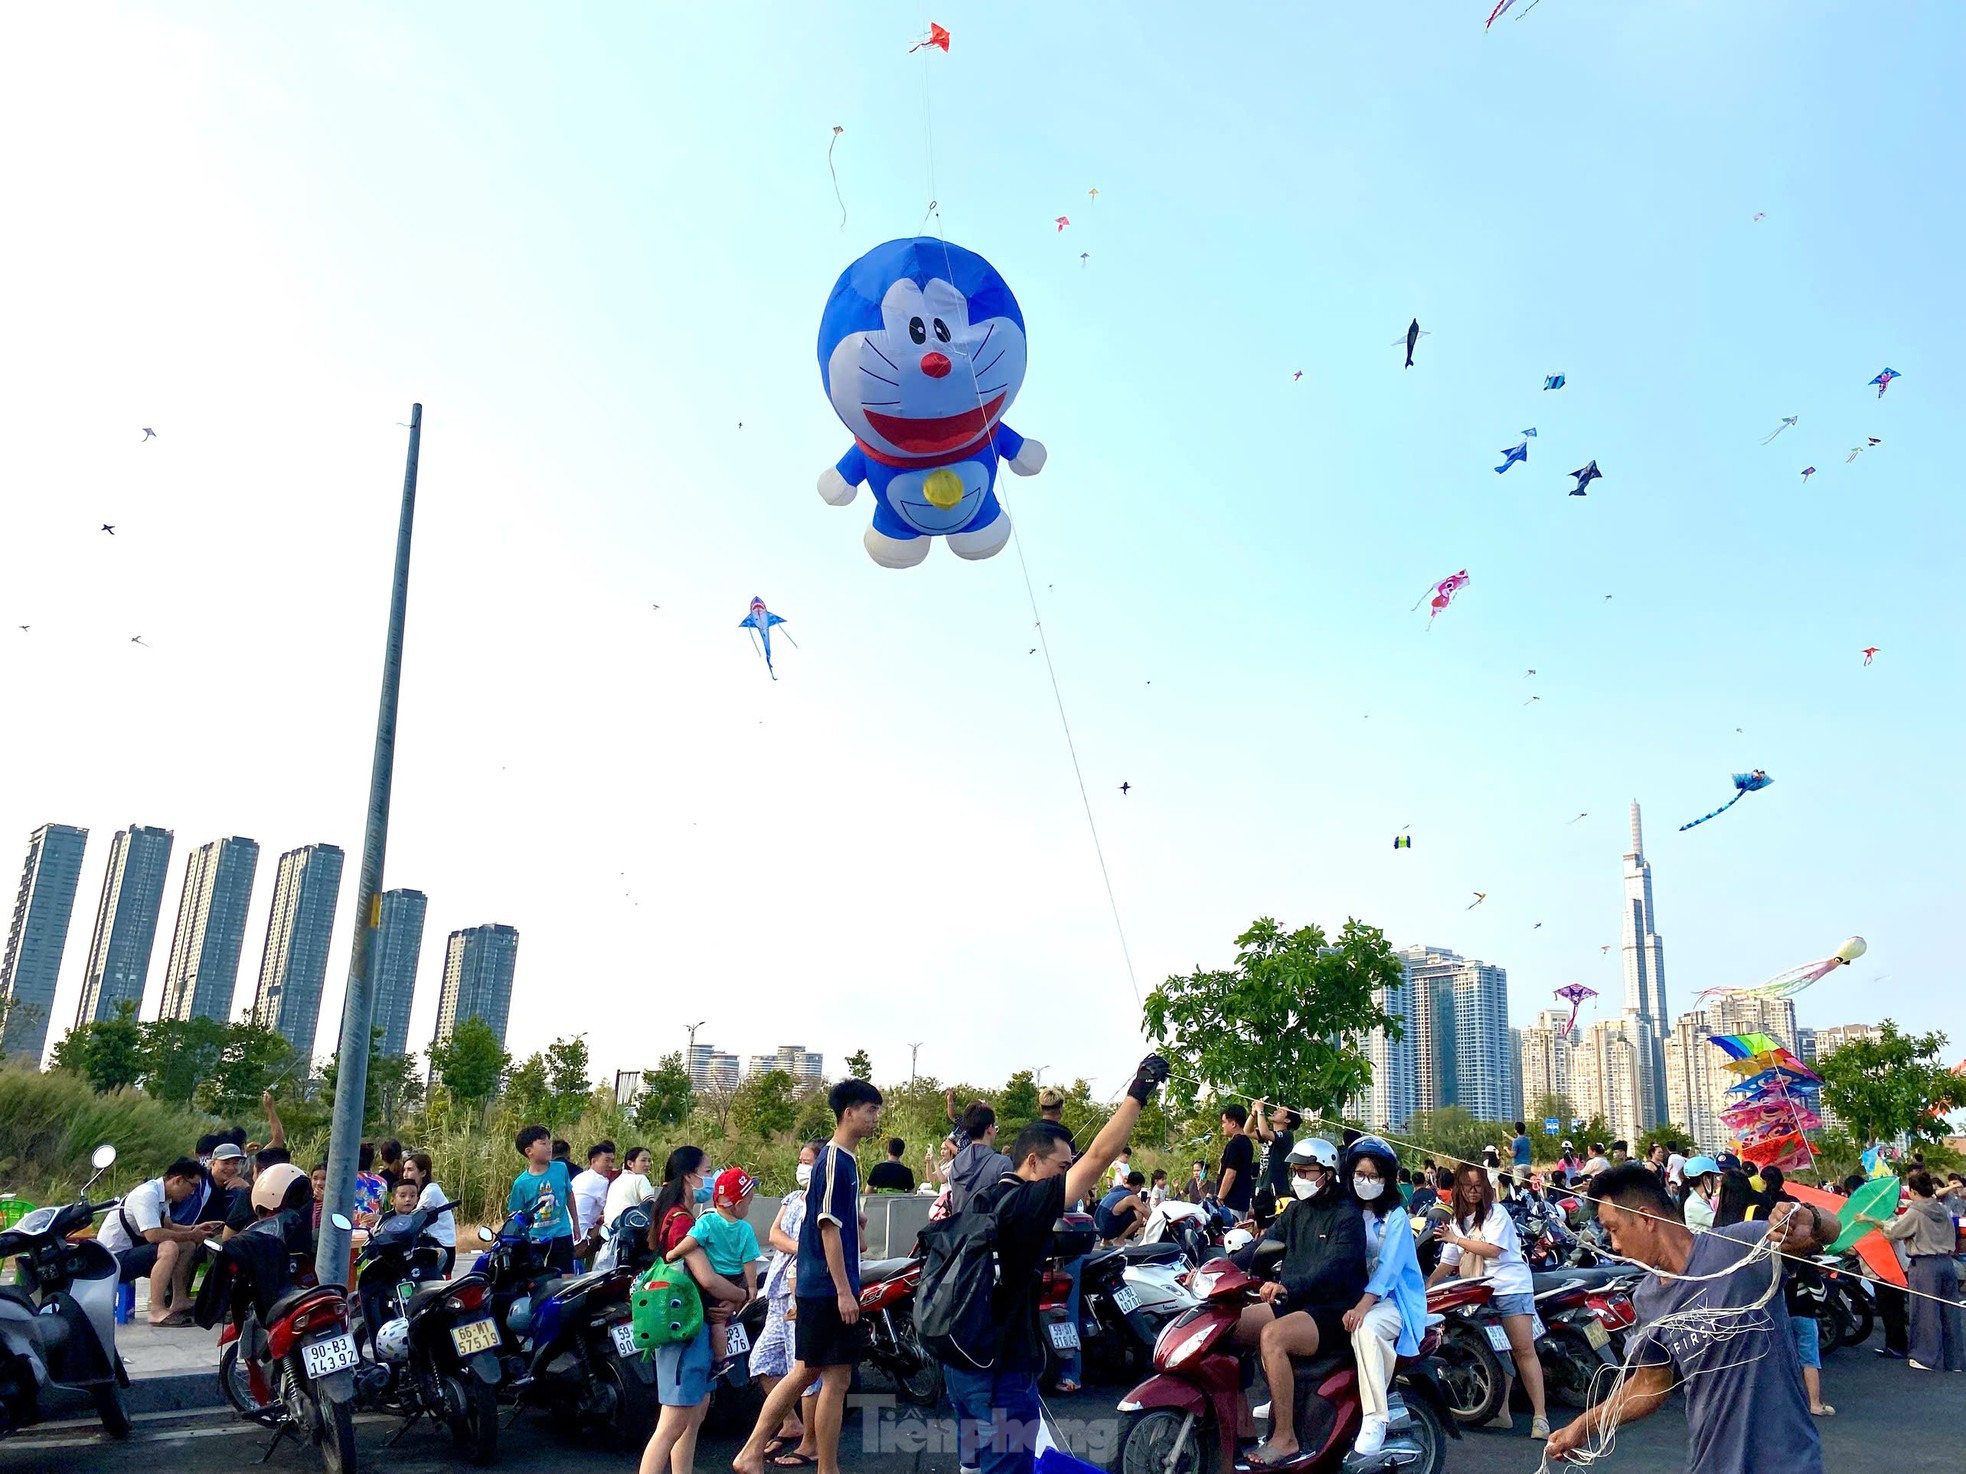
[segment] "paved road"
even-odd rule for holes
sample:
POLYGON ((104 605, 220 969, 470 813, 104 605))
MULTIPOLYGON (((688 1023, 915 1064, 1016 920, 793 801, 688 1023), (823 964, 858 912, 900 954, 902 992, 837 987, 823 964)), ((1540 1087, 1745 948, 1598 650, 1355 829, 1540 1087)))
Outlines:
MULTIPOLYGON (((1889 1470, 1891 1474, 1958 1474, 1962 1464, 1956 1432, 1966 1405, 1966 1375, 1917 1374, 1859 1348, 1836 1354, 1826 1372, 1826 1393, 1840 1415, 1822 1425, 1828 1471, 1889 1470)), ((132 1446, 111 1444, 87 1430, 36 1430, 0 1444, 0 1471, 42 1474, 119 1474, 131 1468, 167 1467, 171 1474, 244 1474, 253 1468, 266 1439, 262 1432, 220 1416, 167 1415, 141 1421, 132 1446)), ((948 1421, 896 1415, 891 1401, 871 1396, 850 1420, 843 1467, 893 1474, 955 1474, 948 1421)), ((505 1434, 501 1466, 536 1474, 626 1474, 629 1458, 564 1444, 529 1419, 505 1434)), ((1677 1404, 1622 1433, 1605 1474, 1662 1474, 1684 1468, 1685 1419, 1677 1404)), ((447 1474, 464 1466, 452 1463, 448 1438, 416 1429, 389 1451, 382 1447, 395 1425, 370 1418, 357 1425, 363 1467, 393 1474, 447 1474)), ((1540 1449, 1525 1436, 1473 1431, 1451 1446, 1448 1468, 1455 1474, 1533 1474, 1540 1449)), ((1116 1421, 1113 1390, 1054 1400, 1052 1410, 1079 1452, 1099 1463, 1110 1458, 1116 1421)), ((319 1461, 288 1446, 264 1467, 272 1474, 318 1474, 319 1461)), ((706 1437, 697 1464, 703 1474, 723 1474, 736 1441, 706 1437)))

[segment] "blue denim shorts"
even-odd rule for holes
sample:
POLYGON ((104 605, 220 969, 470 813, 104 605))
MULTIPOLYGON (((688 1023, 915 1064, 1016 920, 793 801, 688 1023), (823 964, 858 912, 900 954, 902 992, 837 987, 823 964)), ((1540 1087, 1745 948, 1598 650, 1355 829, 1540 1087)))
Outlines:
POLYGON ((1802 1367, 1812 1369, 1821 1369, 1821 1340, 1819 1322, 1812 1318, 1791 1316, 1790 1322, 1794 1344, 1802 1367))
POLYGON ((1494 1311, 1501 1316, 1532 1316, 1536 1314, 1535 1297, 1533 1293, 1495 1295, 1491 1302, 1494 1311))

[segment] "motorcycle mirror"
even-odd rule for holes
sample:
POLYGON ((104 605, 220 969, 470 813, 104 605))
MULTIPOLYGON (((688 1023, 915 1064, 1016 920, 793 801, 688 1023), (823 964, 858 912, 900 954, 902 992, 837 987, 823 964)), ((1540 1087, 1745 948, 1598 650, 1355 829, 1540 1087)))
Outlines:
POLYGON ((340 1213, 330 1215, 330 1220, 333 1226, 341 1231, 348 1232, 352 1231, 353 1226, 351 1221, 344 1215, 340 1213))
POLYGON ((97 1147, 92 1154, 91 1161, 93 1168, 99 1172, 105 1170, 114 1163, 117 1157, 117 1150, 112 1144, 104 1143, 97 1147))
POLYGON ((484 1243, 492 1243, 496 1241, 496 1236, 489 1227, 481 1225, 477 1230, 477 1238, 484 1243))

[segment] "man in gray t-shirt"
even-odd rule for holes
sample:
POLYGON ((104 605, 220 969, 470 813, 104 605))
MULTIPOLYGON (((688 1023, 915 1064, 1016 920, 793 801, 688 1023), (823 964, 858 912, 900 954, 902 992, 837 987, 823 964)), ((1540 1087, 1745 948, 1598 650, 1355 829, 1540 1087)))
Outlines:
POLYGON ((1676 1387, 1685 1390, 1689 1431, 1688 1474, 1822 1474, 1821 1445, 1803 1393, 1799 1365, 1779 1284, 1779 1260, 1747 1261, 1770 1224, 1752 1221, 1696 1235, 1686 1228, 1658 1176, 1642 1163, 1626 1163, 1605 1172, 1591 1187, 1600 1218, 1617 1253, 1662 1272, 1642 1283, 1634 1298, 1639 1317, 1631 1360, 1633 1371, 1617 1394, 1551 1436, 1547 1452, 1558 1460, 1602 1437, 1605 1428, 1647 1417, 1666 1402, 1676 1387), (1718 1326, 1658 1325, 1663 1318, 1688 1309, 1739 1310, 1718 1326))

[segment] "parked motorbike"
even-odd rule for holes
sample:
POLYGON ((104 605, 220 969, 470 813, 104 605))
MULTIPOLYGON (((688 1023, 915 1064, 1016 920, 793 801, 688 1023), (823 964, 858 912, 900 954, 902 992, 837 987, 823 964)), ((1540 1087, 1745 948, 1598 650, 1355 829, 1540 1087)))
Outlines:
POLYGON ((384 1218, 372 1231, 357 1261, 355 1338, 373 1357, 356 1374, 357 1392, 362 1404, 404 1419, 392 1443, 424 1416, 447 1425, 457 1450, 473 1464, 490 1464, 497 1454, 500 1329, 491 1313, 489 1281, 470 1273, 448 1283, 443 1280, 445 1249, 424 1235, 432 1221, 455 1206, 448 1204, 384 1218))
MULTIPOLYGON (((327 1474, 354 1474, 356 1458, 352 1417, 359 1352, 349 1326, 347 1296, 342 1286, 316 1284, 306 1266, 289 1253, 276 1219, 267 1219, 228 1241, 206 1240, 213 1257, 199 1304, 223 1315, 219 1374, 222 1390, 241 1416, 275 1431, 268 1457, 285 1437, 302 1438, 320 1450, 327 1474)), ((331 1221, 344 1232, 353 1231, 350 1221, 337 1213, 331 1221)))
MULTIPOLYGON (((1515 1366, 1501 1317, 1494 1311, 1492 1285, 1487 1279, 1449 1280, 1428 1290, 1428 1311, 1443 1318, 1442 1339, 1438 1353, 1440 1379, 1452 1419, 1463 1425, 1478 1425, 1492 1418, 1501 1405, 1505 1379, 1515 1377, 1515 1366)), ((1537 1336, 1544 1334, 1540 1321, 1533 1327, 1537 1336)))
POLYGON ((1140 1244, 1171 1242, 1177 1243, 1191 1266, 1198 1266, 1216 1254, 1222 1246, 1224 1231, 1219 1219, 1206 1207, 1170 1197, 1154 1207, 1136 1240, 1140 1244))
POLYGON ((0 1236, 0 1260, 18 1256, 15 1281, 0 1287, 0 1438, 64 1412, 64 1404, 91 1405, 111 1438, 126 1438, 132 1427, 121 1393, 130 1383, 116 1346, 114 1309, 121 1274, 114 1255, 93 1240, 69 1238, 116 1203, 89 1204, 88 1191, 116 1159, 116 1148, 104 1143, 90 1157, 94 1172, 71 1205, 36 1208, 0 1236))
POLYGON ((913 1319, 914 1301, 924 1261, 916 1256, 864 1262, 860 1267, 862 1289, 859 1298, 861 1324, 865 1327, 868 1363, 894 1381, 899 1400, 918 1406, 934 1406, 941 1401, 943 1386, 942 1365, 922 1347, 913 1319))
POLYGON ((1181 1281, 1188 1268, 1179 1246, 1171 1241, 1151 1244, 1130 1244, 1093 1250, 1082 1262, 1079 1327, 1082 1355, 1089 1377, 1109 1371, 1130 1384, 1145 1374, 1160 1330, 1171 1320, 1200 1303, 1181 1281))
POLYGON ((1874 1291, 1867 1278, 1867 1269, 1847 1257, 1823 1254, 1815 1257, 1830 1291, 1830 1297, 1840 1302, 1842 1313, 1838 1345, 1845 1347, 1860 1345, 1868 1341, 1874 1330, 1877 1313, 1874 1291))
MULTIPOLYGON (((1154 1346, 1154 1373, 1119 1402, 1122 1420, 1115 1474, 1203 1474, 1209 1470, 1249 1471, 1248 1449, 1237 1445, 1243 1390, 1254 1379, 1255 1355, 1234 1346, 1232 1336, 1243 1310, 1256 1300, 1261 1281, 1227 1259, 1216 1259, 1191 1273, 1190 1284, 1202 1303, 1167 1325, 1154 1346)), ((1296 1366, 1296 1430, 1302 1452, 1274 1467, 1311 1474, 1342 1469, 1348 1474, 1400 1470, 1407 1474, 1439 1474, 1445 1464, 1447 1438, 1458 1437, 1430 1358, 1441 1340, 1438 1327, 1429 1326, 1417 1357, 1400 1359, 1389 1398, 1389 1432, 1380 1452, 1363 1460, 1349 1452, 1363 1419, 1349 1340, 1320 1352, 1296 1366)))
POLYGON ((1534 1342, 1550 1396, 1566 1407, 1585 1408, 1602 1399, 1611 1386, 1611 1378, 1599 1376, 1601 1368, 1620 1364, 1623 1349, 1612 1335, 1636 1322, 1627 1294, 1617 1285, 1594 1286, 1580 1275, 1538 1274, 1535 1279, 1537 1313, 1546 1330, 1534 1342))
POLYGON ((634 1344, 628 1300, 636 1270, 623 1264, 575 1277, 558 1275, 545 1263, 543 1246, 531 1242, 527 1232, 533 1209, 511 1214, 498 1232, 480 1227, 480 1240, 491 1247, 479 1255, 470 1272, 486 1280, 493 1317, 499 1328, 500 1394, 518 1406, 542 1408, 554 1422, 619 1451, 640 1447, 649 1435, 659 1412, 653 1360, 634 1344))

